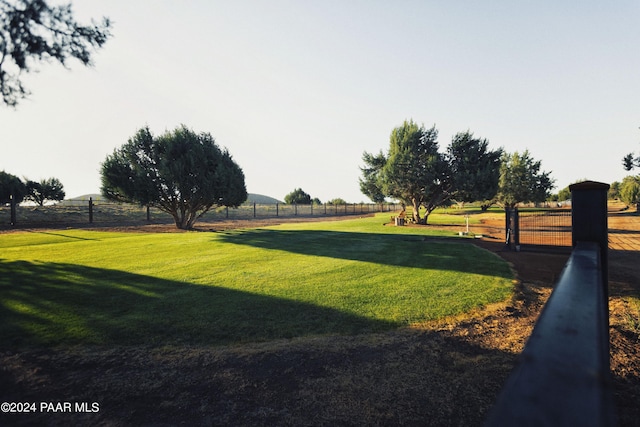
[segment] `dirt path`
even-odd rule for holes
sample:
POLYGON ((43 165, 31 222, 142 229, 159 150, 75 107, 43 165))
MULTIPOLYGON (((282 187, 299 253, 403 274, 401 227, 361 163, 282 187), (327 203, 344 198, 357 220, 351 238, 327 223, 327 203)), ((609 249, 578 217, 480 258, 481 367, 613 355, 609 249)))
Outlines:
MULTIPOLYGON (((19 352, 0 348, 0 401, 40 402, 45 401, 96 402, 100 412, 79 414, 75 413, 0 414, 0 425, 191 425, 466 425, 481 425, 488 411, 522 348, 539 312, 568 257, 568 253, 505 252, 499 229, 494 236, 490 223, 483 231, 487 237, 473 242, 510 262, 518 275, 519 283, 513 300, 458 318, 406 328, 386 333, 354 336, 324 336, 225 347, 127 348, 89 348, 39 349, 19 352)), ((639 294, 640 251, 621 245, 610 252, 611 278, 611 361, 621 425, 636 425, 640 419, 640 365, 639 343, 638 310, 626 297, 639 294)), ((637 216, 618 216, 610 222, 624 239, 638 237, 637 216)))

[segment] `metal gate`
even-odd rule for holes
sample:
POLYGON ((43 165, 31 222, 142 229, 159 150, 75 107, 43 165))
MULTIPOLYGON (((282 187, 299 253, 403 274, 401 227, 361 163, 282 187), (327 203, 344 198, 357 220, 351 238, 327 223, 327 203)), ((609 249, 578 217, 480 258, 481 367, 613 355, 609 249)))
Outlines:
POLYGON ((522 246, 559 247, 572 247, 572 238, 571 234, 572 226, 572 221, 571 210, 561 209, 556 209, 540 211, 526 211, 522 212, 516 208, 506 210, 506 245, 519 251, 522 246))

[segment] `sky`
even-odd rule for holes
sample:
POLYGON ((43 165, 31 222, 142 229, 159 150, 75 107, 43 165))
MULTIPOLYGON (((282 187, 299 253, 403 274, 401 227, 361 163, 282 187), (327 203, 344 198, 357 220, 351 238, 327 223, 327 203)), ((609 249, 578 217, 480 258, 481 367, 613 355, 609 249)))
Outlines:
POLYGON ((557 191, 583 178, 611 184, 629 174, 621 167, 624 154, 640 152, 640 3, 636 0, 591 1, 530 1, 508 0, 475 1, 283 0, 78 0, 72 3, 76 18, 83 24, 107 15, 112 21, 112 37, 95 55, 91 69, 70 61, 67 69, 56 63, 36 64, 37 73, 23 74, 23 83, 33 93, 15 109, 0 105, 0 170, 35 181, 56 176, 63 184, 69 198, 100 191, 100 163, 145 125, 157 136, 182 124, 198 132, 209 132, 220 146, 226 147, 244 172, 248 191, 281 199, 298 187, 324 202, 338 197, 353 203, 370 201, 359 190, 363 152, 388 151, 390 132, 408 119, 439 130, 439 145, 443 153, 455 133, 469 131, 489 141, 489 148, 530 153, 555 180, 557 191))

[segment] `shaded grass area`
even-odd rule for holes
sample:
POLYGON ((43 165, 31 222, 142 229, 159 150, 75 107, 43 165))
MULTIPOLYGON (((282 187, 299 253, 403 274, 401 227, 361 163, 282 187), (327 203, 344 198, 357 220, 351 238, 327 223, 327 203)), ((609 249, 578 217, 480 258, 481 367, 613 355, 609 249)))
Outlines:
POLYGON ((133 234, 79 230, 7 234, 0 243, 3 249, 0 264, 0 337, 6 346, 75 345, 216 345, 323 334, 357 334, 381 331, 460 313, 475 307, 506 299, 512 290, 512 274, 507 264, 488 252, 457 240, 432 240, 427 234, 431 231, 381 226, 379 217, 338 222, 288 225, 221 233, 133 234))
POLYGON ((335 333, 348 334, 382 330, 395 326, 393 322, 367 318, 307 303, 211 286, 202 286, 111 270, 98 269, 68 264, 40 263, 25 261, 1 261, 0 266, 0 283, 3 299, 0 309, 0 334, 4 346, 77 344, 124 345, 143 344, 147 345, 214 344, 293 337, 297 335, 335 333))

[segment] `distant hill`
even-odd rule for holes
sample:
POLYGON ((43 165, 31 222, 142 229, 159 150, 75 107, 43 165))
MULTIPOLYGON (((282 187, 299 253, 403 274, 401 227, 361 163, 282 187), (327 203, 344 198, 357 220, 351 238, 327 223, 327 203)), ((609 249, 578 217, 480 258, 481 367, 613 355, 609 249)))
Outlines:
MULTIPOLYGON (((278 203, 282 204, 283 202, 271 197, 259 194, 248 193, 248 198, 246 203, 269 204, 274 204, 278 203)), ((88 194, 64 200, 61 204, 68 202, 72 203, 80 201, 88 201, 90 197, 96 202, 103 201, 106 199, 100 194, 88 194)))
POLYGON ((94 202, 100 202, 106 199, 100 194, 86 194, 78 197, 70 198, 65 199, 57 204, 62 206, 69 205, 74 206, 81 205, 81 202, 88 202, 91 197, 94 202))
POLYGON ((88 201, 90 197, 91 198, 95 201, 100 201, 105 200, 103 196, 100 194, 95 193, 93 194, 88 194, 79 196, 72 198, 65 199, 65 201, 88 201))
POLYGON ((271 197, 263 195, 250 193, 248 195, 247 203, 266 204, 274 204, 278 203, 282 204, 283 202, 271 197))

